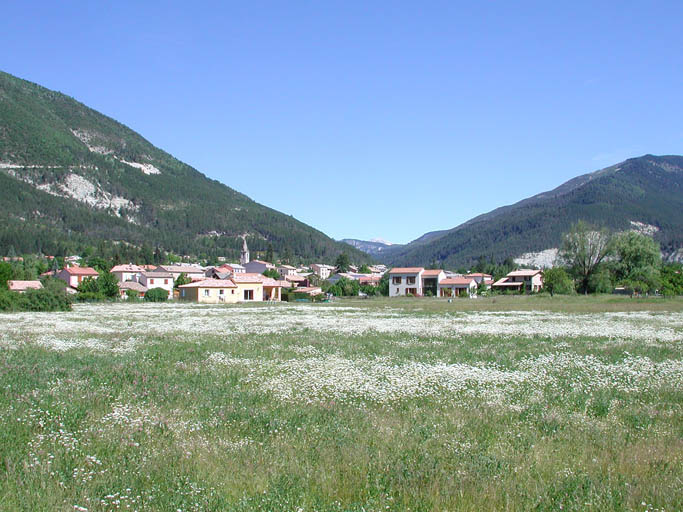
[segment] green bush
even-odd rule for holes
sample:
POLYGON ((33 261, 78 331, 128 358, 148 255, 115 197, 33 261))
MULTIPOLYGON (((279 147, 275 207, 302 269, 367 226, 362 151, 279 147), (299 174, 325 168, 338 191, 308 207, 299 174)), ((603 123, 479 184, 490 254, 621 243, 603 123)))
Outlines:
POLYGON ((57 290, 50 288, 45 288, 36 290, 30 290, 22 294, 5 290, 0 290, 0 311, 31 311, 38 312, 71 311, 71 300, 64 290, 57 290))
POLYGON ((144 295, 144 300, 148 302, 164 302, 168 300, 168 291, 162 288, 152 288, 146 292, 145 297, 144 295))

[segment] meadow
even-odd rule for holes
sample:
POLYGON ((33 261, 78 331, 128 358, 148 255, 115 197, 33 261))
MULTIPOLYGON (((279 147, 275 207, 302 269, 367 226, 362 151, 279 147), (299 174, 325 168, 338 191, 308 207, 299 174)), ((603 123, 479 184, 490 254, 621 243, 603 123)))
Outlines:
POLYGON ((180 511, 211 510, 371 511, 388 510, 607 510, 670 511, 683 509, 683 301, 679 299, 632 299, 621 297, 500 297, 474 300, 398 299, 343 300, 330 304, 264 304, 209 306, 185 304, 84 304, 67 313, 0 313, 0 510, 139 510, 180 511))

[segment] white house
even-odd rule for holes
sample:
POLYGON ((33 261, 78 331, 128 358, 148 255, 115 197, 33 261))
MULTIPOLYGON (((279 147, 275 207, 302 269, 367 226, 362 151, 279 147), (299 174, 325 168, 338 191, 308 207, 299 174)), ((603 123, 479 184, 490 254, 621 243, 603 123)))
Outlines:
POLYGON ((140 275, 144 270, 143 268, 137 265, 131 264, 127 264, 123 265, 116 265, 109 271, 116 276, 119 282, 133 281, 137 281, 140 275))
POLYGON ((490 288, 493 283, 493 276, 488 274, 482 273, 471 273, 464 276, 465 277, 472 278, 476 281, 477 287, 483 282, 487 289, 490 288))
POLYGON ((288 276, 292 276, 296 274, 297 272, 297 268, 293 266, 289 265, 281 265, 277 267, 277 270, 280 275, 281 279, 283 279, 288 276))
POLYGON ((526 269, 520 269, 509 273, 508 272, 507 276, 499 280, 492 284, 492 287, 499 290, 510 289, 518 291, 523 290, 528 293, 533 292, 538 292, 543 288, 542 270, 526 269))
POLYGON ((459 296, 466 292, 470 296, 476 295, 477 283, 475 279, 471 277, 462 276, 460 277, 449 277, 442 280, 438 285, 438 297, 452 297, 459 296))
POLYGON ((423 296, 422 279, 422 275, 425 269, 421 267, 398 267, 390 270, 389 275, 390 282, 389 285, 389 297, 405 296, 409 294, 416 296, 423 296))
POLYGON ((328 279, 335 268, 334 266, 322 264, 311 264, 310 267, 314 274, 315 274, 324 280, 328 279))
POLYGON ((148 290, 155 288, 162 288, 168 292, 168 298, 172 300, 173 296, 174 276, 169 272, 158 270, 153 271, 146 271, 141 273, 138 282, 148 290))

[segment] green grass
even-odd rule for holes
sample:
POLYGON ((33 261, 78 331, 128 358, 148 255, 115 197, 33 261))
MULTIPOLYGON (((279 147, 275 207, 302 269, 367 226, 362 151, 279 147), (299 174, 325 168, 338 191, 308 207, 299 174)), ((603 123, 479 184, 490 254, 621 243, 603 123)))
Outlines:
POLYGON ((633 301, 620 298, 501 297, 483 300, 365 300, 298 306, 79 305, 72 314, 1 314, 0 361, 0 510, 205 510, 680 510, 683 506, 682 300, 633 301), (485 321, 528 322, 536 317, 527 335, 450 330, 421 336, 420 326, 446 319, 445 326, 485 321), (595 334, 577 336, 574 330, 588 325, 595 334), (397 323, 394 330, 372 329, 388 321, 397 323), (481 310, 500 312, 481 316, 481 310))

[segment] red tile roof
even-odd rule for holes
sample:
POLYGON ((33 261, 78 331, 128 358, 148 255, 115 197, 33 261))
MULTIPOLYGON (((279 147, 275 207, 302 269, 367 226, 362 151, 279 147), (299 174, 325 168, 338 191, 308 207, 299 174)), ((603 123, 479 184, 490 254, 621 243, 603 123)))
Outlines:
POLYGON ((504 277, 492 284, 492 286, 497 287, 521 287, 524 283, 521 281, 516 282, 514 281, 508 281, 508 277, 504 277))
POLYGON ((222 279, 206 279, 179 286, 179 288, 237 288, 236 284, 230 279, 220 280, 222 279))
POLYGON ((531 277, 542 272, 541 270, 525 269, 518 269, 520 270, 513 271, 507 274, 507 277, 531 277))
POLYGON ((397 267, 390 270, 389 274, 416 274, 421 272, 424 271, 424 267, 397 267))
POLYGON ((43 288, 42 283, 36 280, 8 280, 7 282, 10 291, 24 291, 30 289, 39 289, 43 288))
POLYGON ((137 265, 131 264, 124 264, 122 265, 117 265, 113 267, 110 271, 111 272, 142 272, 143 268, 137 265))
POLYGON ((470 273, 465 275, 468 277, 485 277, 492 278, 492 275, 487 274, 483 273, 470 273))
POLYGON ((379 283, 380 279, 381 281, 381 276, 364 276, 359 278, 359 282, 362 284, 374 284, 379 283))
POLYGON ((63 270, 72 275, 98 276, 100 274, 96 270, 90 267, 82 267, 75 266, 71 267, 67 267, 63 270))
POLYGON ((423 272, 423 277, 435 277, 442 273, 444 271, 441 269, 428 269, 423 272))
POLYGON ((258 273, 236 273, 231 278, 235 283, 239 282, 244 283, 263 283, 265 280, 270 279, 263 275, 258 273))
POLYGON ((288 281, 295 282, 302 282, 306 280, 306 278, 298 275, 286 275, 284 279, 288 281))
POLYGON ((442 285, 470 286, 468 285, 475 280, 471 278, 461 277, 451 277, 442 280, 439 284, 442 285))

